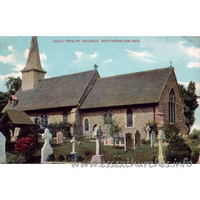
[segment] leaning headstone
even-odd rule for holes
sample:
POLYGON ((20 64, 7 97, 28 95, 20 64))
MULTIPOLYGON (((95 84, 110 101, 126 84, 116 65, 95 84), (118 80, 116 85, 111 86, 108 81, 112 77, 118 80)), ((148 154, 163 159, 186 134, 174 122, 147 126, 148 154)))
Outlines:
POLYGON ((101 127, 99 125, 96 133, 96 137, 95 135, 96 139, 96 155, 93 155, 91 161, 91 163, 95 164, 99 164, 107 162, 106 161, 106 159, 104 155, 101 155, 101 138, 103 134, 101 131, 101 127))
POLYGON ((134 149, 139 149, 140 147, 141 142, 140 139, 140 134, 138 130, 137 130, 135 134, 135 140, 134 149))
POLYGON ((52 134, 50 133, 48 127, 47 129, 46 127, 45 132, 46 133, 42 134, 42 139, 45 139, 45 142, 42 149, 41 150, 41 163, 47 162, 47 160, 50 154, 51 155, 53 153, 53 149, 51 147, 49 143, 49 140, 53 139, 52 138, 52 134))
POLYGON ((16 127, 14 131, 14 141, 15 143, 19 134, 20 128, 18 127, 16 127))
POLYGON ((151 137, 151 147, 154 147, 154 143, 156 142, 156 133, 153 131, 152 130, 151 137))
POLYGON ((163 153, 163 132, 160 128, 160 130, 158 130, 158 136, 157 136, 159 147, 159 151, 158 160, 160 164, 164 164, 165 163, 163 153))
POLYGON ((63 142, 63 133, 61 132, 57 132, 56 134, 57 140, 57 144, 62 144, 63 142))
POLYGON ((146 140, 149 140, 150 138, 150 131, 151 129, 148 125, 146 128, 147 133, 147 137, 146 140))
POLYGON ((6 158, 5 147, 6 139, 4 135, 0 132, 0 163, 6 163, 6 158))

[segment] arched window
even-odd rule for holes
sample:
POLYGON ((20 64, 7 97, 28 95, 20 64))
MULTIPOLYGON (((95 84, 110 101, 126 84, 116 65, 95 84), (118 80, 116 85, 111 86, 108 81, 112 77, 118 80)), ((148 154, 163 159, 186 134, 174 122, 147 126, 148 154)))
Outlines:
POLYGON ((175 96, 173 88, 170 92, 169 99, 169 104, 168 102, 169 106, 169 123, 175 123, 175 96))
POLYGON ((133 109, 129 108, 127 110, 127 127, 132 127, 133 125, 133 121, 132 110, 133 109))
POLYGON ((104 124, 107 125, 108 124, 108 120, 111 119, 112 119, 112 115, 109 111, 109 113, 104 114, 104 124))
POLYGON ((89 131, 89 123, 88 119, 85 119, 85 131, 89 131))
POLYGON ((63 115, 63 122, 68 122, 68 116, 67 112, 64 112, 63 115))

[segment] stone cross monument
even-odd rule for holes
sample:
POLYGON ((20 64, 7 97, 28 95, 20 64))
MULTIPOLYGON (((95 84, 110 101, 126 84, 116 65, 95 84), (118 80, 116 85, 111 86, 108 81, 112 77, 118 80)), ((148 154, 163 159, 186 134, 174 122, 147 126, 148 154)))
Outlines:
POLYGON ((0 132, 0 163, 6 163, 6 158, 5 147, 6 139, 4 135, 0 132))
POLYGON ((53 150, 50 145, 49 142, 52 138, 52 134, 50 133, 48 127, 47 129, 46 127, 45 132, 46 133, 42 134, 42 139, 45 139, 45 142, 42 149, 41 150, 41 163, 42 163, 46 162, 50 154, 51 155, 53 152, 53 150))
POLYGON ((157 137, 159 145, 159 151, 158 160, 160 164, 164 164, 165 163, 163 153, 163 132, 161 128, 159 131, 158 129, 158 136, 157 137))
POLYGON ((101 138, 103 134, 101 131, 101 127, 99 125, 98 128, 95 130, 97 130, 95 135, 96 139, 96 155, 93 155, 91 161, 91 163, 95 164, 99 164, 107 162, 106 161, 106 160, 105 156, 100 154, 101 148, 101 138))
POLYGON ((101 147, 101 135, 102 137, 101 127, 99 126, 98 130, 97 128, 96 141, 96 155, 100 155, 101 147))
POLYGON ((75 146, 77 141, 75 140, 75 136, 74 136, 71 141, 72 145, 72 152, 69 154, 77 154, 77 152, 75 152, 75 146))
POLYGON ((147 135, 147 140, 151 139, 150 138, 150 132, 151 128, 148 126, 146 127, 147 135))

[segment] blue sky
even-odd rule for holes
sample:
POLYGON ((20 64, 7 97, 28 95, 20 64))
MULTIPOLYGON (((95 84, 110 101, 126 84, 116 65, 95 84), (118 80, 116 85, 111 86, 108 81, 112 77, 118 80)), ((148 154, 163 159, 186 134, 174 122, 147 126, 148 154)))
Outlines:
MULTIPOLYGON (((93 69, 94 64, 98 64, 98 70, 101 77, 104 77, 153 69, 169 67, 171 61, 176 73, 177 79, 178 81, 186 86, 191 81, 196 81, 197 94, 200 95, 200 39, 196 37, 141 37, 137 36, 131 37, 122 37, 118 36, 112 37, 94 37, 90 36, 86 37, 69 37, 59 36, 49 37, 39 36, 38 41, 41 60, 43 69, 47 71, 46 77, 51 77, 75 73, 93 69), (111 41, 112 40, 130 40, 131 42, 123 42, 111 41), (98 42, 87 42, 95 39, 98 42), (137 42, 132 42, 133 39, 139 41, 137 42), (68 41, 73 40, 77 42, 68 41), (102 40, 106 41, 108 42, 102 42, 102 40)), ((20 71, 24 68, 27 59, 31 38, 30 36, 24 37, 6 37, 0 36, 0 91, 6 91, 5 82, 5 78, 11 76, 17 77, 21 75, 20 71)), ((197 118, 200 114, 200 109, 197 109, 196 113, 196 119, 195 127, 200 129, 200 120, 197 118)))

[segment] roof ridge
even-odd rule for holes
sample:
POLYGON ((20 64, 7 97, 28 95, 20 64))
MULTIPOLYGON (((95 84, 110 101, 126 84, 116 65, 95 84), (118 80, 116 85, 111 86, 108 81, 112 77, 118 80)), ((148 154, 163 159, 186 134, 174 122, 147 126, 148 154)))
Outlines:
POLYGON ((156 69, 148 70, 137 72, 130 73, 117 75, 107 77, 103 77, 101 78, 101 77, 97 79, 102 79, 114 78, 121 77, 129 75, 138 74, 146 72, 146 73, 154 71, 160 71, 161 70, 173 68, 174 67, 167 67, 165 68, 160 68, 156 69))
POLYGON ((76 75, 80 74, 94 71, 94 72, 97 70, 87 70, 89 71, 80 72, 76 72, 78 73, 64 75, 53 77, 46 78, 42 80, 39 81, 43 81, 51 79, 59 78, 63 77, 76 75))

